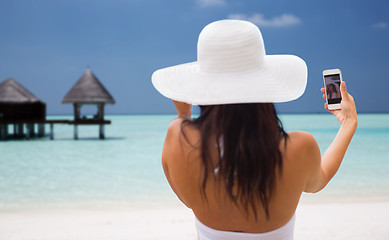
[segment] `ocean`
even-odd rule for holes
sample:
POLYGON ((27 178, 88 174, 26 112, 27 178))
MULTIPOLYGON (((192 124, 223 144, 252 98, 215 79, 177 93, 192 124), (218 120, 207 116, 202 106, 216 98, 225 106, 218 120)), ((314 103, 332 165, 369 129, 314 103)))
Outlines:
MULTIPOLYGON (((79 140, 73 140, 73 127, 69 125, 54 125, 54 141, 48 138, 24 140, 0 141, 0 212, 29 209, 56 207, 91 206, 113 206, 130 205, 134 207, 147 207, 151 205, 159 206, 169 204, 176 199, 164 176, 161 164, 161 154, 168 123, 176 116, 170 115, 114 115, 105 117, 113 122, 105 128, 106 140, 98 140, 98 126, 79 126, 79 140)), ((303 194, 303 201, 314 202, 389 201, 389 114, 360 114, 358 128, 338 173, 324 190, 316 194, 303 194)), ((339 124, 331 114, 281 114, 280 117, 287 131, 301 130, 310 132, 316 139, 323 154, 336 134, 339 124)), ((49 119, 71 119, 71 116, 50 116, 49 119)), ((49 132, 48 125, 45 132, 49 132)))

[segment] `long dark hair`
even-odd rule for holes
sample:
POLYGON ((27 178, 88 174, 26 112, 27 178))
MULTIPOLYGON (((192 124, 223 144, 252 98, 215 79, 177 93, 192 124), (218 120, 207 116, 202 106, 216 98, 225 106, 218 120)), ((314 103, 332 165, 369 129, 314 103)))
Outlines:
POLYGON ((222 180, 229 196, 238 207, 238 203, 242 204, 248 216, 250 207, 253 211, 255 219, 257 219, 257 201, 260 200, 265 210, 267 218, 269 218, 269 203, 275 184, 275 180, 276 170, 282 171, 282 155, 280 151, 280 143, 282 139, 288 137, 277 114, 273 103, 252 103, 248 104, 238 104, 216 105, 200 106, 201 113, 198 118, 185 120, 182 125, 182 131, 187 124, 196 127, 199 131, 201 135, 201 154, 204 170, 202 186, 202 193, 206 199, 205 190, 209 174, 213 174, 216 167, 218 177, 222 180), (217 145, 218 157, 217 166, 212 165, 211 152, 213 150, 217 145))

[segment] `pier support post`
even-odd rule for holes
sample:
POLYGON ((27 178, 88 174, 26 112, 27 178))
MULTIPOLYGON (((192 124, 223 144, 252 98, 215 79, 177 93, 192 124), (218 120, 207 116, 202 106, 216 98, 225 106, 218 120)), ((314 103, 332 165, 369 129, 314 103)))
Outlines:
POLYGON ((105 139, 104 126, 104 124, 100 124, 99 127, 99 138, 101 139, 105 139))
POLYGON ((53 125, 55 124, 51 123, 50 124, 50 139, 53 140, 54 138, 54 134, 53 125))
POLYGON ((5 137, 7 140, 9 136, 8 125, 8 124, 5 124, 4 127, 5 137))
POLYGON ((30 127, 31 129, 31 124, 26 124, 28 123, 25 124, 26 130, 26 139, 29 140, 31 136, 31 132, 30 127))
POLYGON ((3 126, 3 124, 0 124, 0 139, 4 139, 3 126))
POLYGON ((78 125, 76 124, 74 124, 74 139, 77 140, 78 140, 78 125))
POLYGON ((24 133, 24 130, 23 123, 19 123, 18 125, 17 123, 17 136, 19 137, 23 137, 24 133))
POLYGON ((16 122, 14 125, 13 123, 13 131, 14 137, 17 137, 18 135, 18 130, 16 122))
POLYGON ((43 137, 45 133, 45 125, 43 123, 39 123, 38 126, 38 137, 43 137))
POLYGON ((30 125, 29 130, 30 128, 30 136, 33 137, 35 136, 35 124, 31 123, 33 124, 28 124, 30 125))
POLYGON ((8 137, 8 125, 6 124, 0 124, 0 138, 3 139, 7 139, 8 137))
POLYGON ((30 138, 35 136, 34 124, 32 123, 27 123, 26 126, 26 130, 27 134, 26 132, 27 139, 31 139, 30 138))

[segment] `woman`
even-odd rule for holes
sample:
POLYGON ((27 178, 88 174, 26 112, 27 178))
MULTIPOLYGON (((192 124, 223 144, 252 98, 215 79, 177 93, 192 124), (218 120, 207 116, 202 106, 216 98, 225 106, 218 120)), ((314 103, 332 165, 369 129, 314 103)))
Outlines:
MULTIPOLYGON (((289 55, 266 55, 261 34, 256 26, 248 22, 235 20, 222 20, 207 25, 200 34, 198 42, 198 60, 193 63, 185 64, 159 70, 154 73, 152 79, 154 85, 159 92, 173 100, 179 116, 169 124, 162 155, 162 162, 166 177, 177 196, 186 206, 192 209, 196 218, 199 239, 293 239, 294 214, 302 192, 317 192, 324 188, 337 171, 357 126, 357 116, 353 98, 348 94, 344 81, 341 86, 342 99, 341 110, 331 110, 341 124, 338 134, 322 157, 316 141, 308 132, 285 132, 277 116, 273 103, 293 100, 301 96, 305 89, 307 76, 305 61, 295 56, 289 55), (192 104, 200 104, 201 114, 197 119, 191 119, 192 104)), ((322 92, 325 99, 323 87, 322 92)))
POLYGON ((335 84, 332 83, 327 85, 327 96, 329 100, 336 99, 337 99, 341 98, 341 94, 337 91, 335 84))

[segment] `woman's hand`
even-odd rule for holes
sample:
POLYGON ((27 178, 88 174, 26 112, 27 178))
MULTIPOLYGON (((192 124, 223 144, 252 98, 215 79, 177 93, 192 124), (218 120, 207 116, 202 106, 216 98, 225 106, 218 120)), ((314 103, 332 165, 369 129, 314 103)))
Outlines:
POLYGON ((179 118, 180 117, 184 117, 191 118, 192 110, 192 105, 184 102, 181 102, 173 100, 173 102, 177 110, 179 118))
MULTIPOLYGON (((347 123, 350 123, 356 127, 357 123, 357 113, 355 103, 353 97, 347 92, 346 83, 342 82, 340 86, 341 96, 342 96, 341 105, 341 109, 333 110, 329 110, 326 102, 324 108, 331 113, 334 114, 342 126, 343 125, 347 123)), ((323 94, 323 98, 326 99, 325 93, 325 89, 321 87, 321 91, 323 94)))

